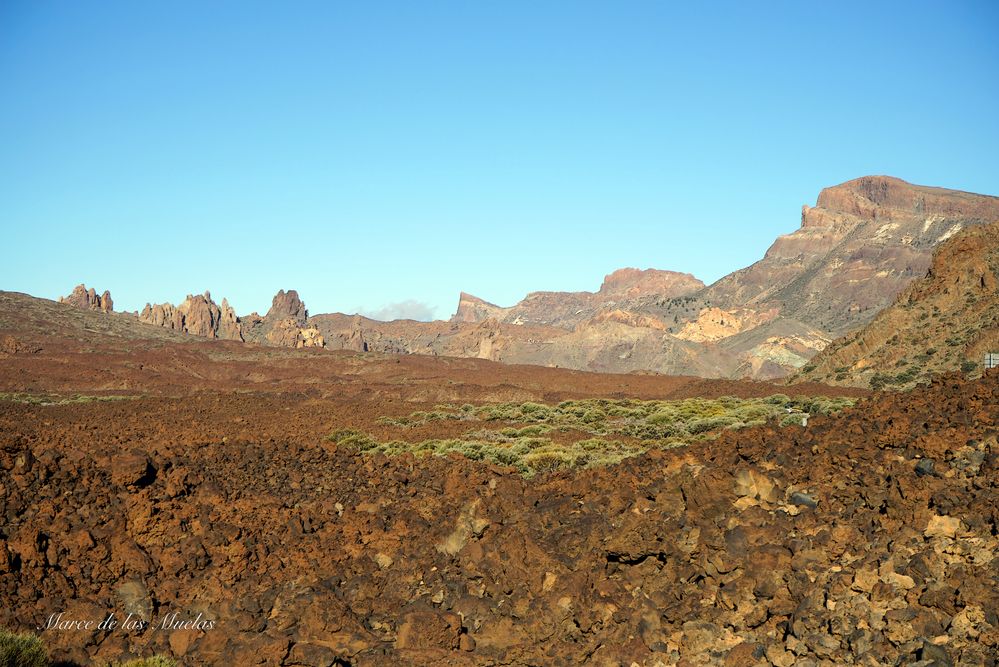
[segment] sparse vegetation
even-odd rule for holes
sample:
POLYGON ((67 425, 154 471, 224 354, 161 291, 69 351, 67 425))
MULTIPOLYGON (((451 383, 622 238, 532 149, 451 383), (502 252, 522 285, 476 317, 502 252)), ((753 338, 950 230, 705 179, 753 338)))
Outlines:
POLYGON ((45 647, 41 639, 31 633, 15 633, 5 630, 0 630, 0 667, 48 667, 50 664, 45 647))
POLYGON ((587 468, 609 465, 654 448, 673 448, 716 437, 721 430, 760 425, 773 418, 783 425, 800 424, 806 415, 827 415, 853 405, 853 398, 794 397, 779 394, 764 398, 742 399, 732 397, 657 401, 596 399, 568 401, 553 405, 530 402, 512 402, 472 406, 439 405, 432 411, 418 411, 404 417, 378 419, 380 425, 409 429, 437 421, 457 421, 479 423, 484 427, 468 431, 458 437, 410 442, 399 439, 380 441, 357 429, 342 429, 330 435, 329 440, 365 453, 443 455, 456 452, 471 459, 514 466, 526 475, 566 468, 587 468), (505 424, 500 428, 487 428, 494 423, 505 424))
POLYGON ((108 663, 106 667, 177 667, 177 662, 170 658, 159 655, 151 656, 153 657, 133 659, 123 663, 122 662, 108 663))
MULTIPOLYGON (((14 633, 0 628, 0 667, 48 667, 52 664, 48 657, 46 648, 41 638, 31 633, 14 633)), ((177 661, 161 655, 155 655, 150 657, 133 659, 123 662, 104 663, 106 667, 177 667, 177 661)))
POLYGON ((74 394, 66 396, 54 394, 36 394, 13 392, 0 392, 0 402, 13 402, 46 406, 51 405, 61 405, 75 403, 83 403, 100 401, 105 402, 136 399, 140 397, 133 395, 92 395, 74 394))
MULTIPOLYGON (((872 389, 876 390, 880 390, 890 386, 902 387, 915 381, 925 373, 922 368, 918 366, 912 366, 901 372, 896 375, 892 375, 888 373, 876 373, 872 375, 869 384, 872 389)), ((903 366, 907 364, 900 364, 903 366)))

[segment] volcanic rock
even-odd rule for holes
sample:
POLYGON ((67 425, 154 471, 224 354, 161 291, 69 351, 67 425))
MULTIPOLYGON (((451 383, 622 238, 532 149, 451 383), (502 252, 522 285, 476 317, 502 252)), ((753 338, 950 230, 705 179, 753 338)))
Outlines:
POLYGON ((139 486, 149 482, 154 473, 153 469, 147 456, 138 450, 129 453, 116 456, 113 460, 111 478, 114 483, 128 487, 139 486))
POLYGON ((295 319, 288 318, 274 322, 266 335, 266 341, 270 344, 275 346, 300 348, 307 347, 325 347, 325 340, 320 331, 313 326, 302 328, 295 319))
POLYGON ((272 298, 272 305, 264 318, 275 322, 290 319, 300 327, 304 326, 308 318, 308 312, 304 304, 301 300, 296 290, 280 291, 272 298))
POLYGON ((234 311, 224 298, 221 307, 212 300, 210 292, 206 291, 203 295, 188 295, 184 302, 176 307, 169 303, 152 305, 148 303, 138 317, 141 322, 163 327, 192 335, 229 340, 243 341, 241 324, 234 311))
POLYGON ((87 288, 83 283, 74 288, 71 294, 65 297, 60 297, 58 302, 67 304, 77 308, 99 311, 105 313, 113 311, 113 303, 110 292, 105 290, 102 295, 98 296, 94 288, 87 288))
POLYGON ((635 375, 609 376, 460 359, 319 354, 225 346, 144 326, 125 316, 71 311, 47 301, 0 293, 0 324, 19 339, 48 341, 42 354, 11 356, 0 367, 2 390, 95 391, 112 383, 133 388, 134 400, 45 403, 0 401, 0 606, 0 625, 30 631, 59 610, 97 619, 121 607, 217 622, 214 630, 128 634, 44 632, 53 659, 103 665, 131 655, 163 653, 190 665, 472 664, 772 664, 793 665, 908 664, 942 645, 954 664, 992 664, 999 641, 996 531, 999 373, 969 381, 954 373, 908 392, 878 392, 834 416, 814 416, 807 428, 767 425, 719 432, 717 438, 647 453, 606 468, 559 470, 525 478, 515 469, 455 456, 387 455, 325 440, 329 431, 353 427, 384 439, 452 438, 484 426, 457 419, 396 428, 383 420, 434 410, 437 403, 559 402, 570 398, 770 395, 774 385, 635 375), (784 500, 796 488, 815 495, 823 511, 789 512, 784 500), (60 337, 51 328, 31 334, 37 315, 54 313, 75 327, 60 337), (914 461, 934 457, 944 474, 917 477, 914 461), (121 321, 120 336, 94 333, 95 325, 121 321))
MULTIPOLYGON (((449 323, 365 323, 364 340, 371 351, 487 358, 501 361, 611 372, 656 372, 721 377, 781 378, 804 367, 833 340, 867 324, 907 286, 927 272, 934 247, 960 232, 999 219, 999 198, 910 184, 888 176, 868 176, 822 190, 814 206, 803 206, 798 230, 777 238, 761 260, 706 287, 691 275, 667 271, 622 269, 607 276, 597 292, 532 292, 514 306, 502 307, 462 292, 457 310, 449 323), (494 323, 489 331, 480 328, 486 321, 494 323)), ((351 321, 347 316, 321 315, 311 319, 332 346, 356 348, 351 321)), ((964 362, 995 344, 990 333, 957 344, 966 347, 964 362)), ((846 362, 821 363, 823 380, 842 374, 844 383, 862 367, 839 371, 846 362)), ((966 323, 974 329, 995 318, 982 307, 966 323)), ((974 276, 985 289, 992 289, 994 272, 980 271, 974 276)), ((958 368, 963 361, 951 354, 942 368, 958 368)), ((940 341, 959 334, 951 330, 940 341)))
POLYGON ((923 534, 928 538, 937 537, 945 537, 954 538, 961 527, 961 520, 955 517, 934 515, 930 517, 929 522, 923 534))
POLYGON ((34 354, 42 350, 39 346, 22 342, 12 335, 5 335, 0 340, 0 356, 4 355, 27 354, 34 354))

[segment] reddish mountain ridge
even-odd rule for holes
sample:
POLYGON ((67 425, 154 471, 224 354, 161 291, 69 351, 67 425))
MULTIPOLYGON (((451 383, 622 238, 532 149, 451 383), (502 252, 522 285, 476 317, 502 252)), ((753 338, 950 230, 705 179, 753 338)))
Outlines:
POLYGON ((254 314, 239 318, 211 302, 183 305, 174 309, 203 312, 193 329, 166 308, 162 317, 139 315, 145 321, 200 335, 238 339, 270 345, 453 356, 608 372, 652 372, 720 377, 780 378, 798 370, 833 340, 864 326, 930 266, 933 249, 965 228, 999 220, 999 198, 913 184, 888 176, 868 176, 823 189, 814 207, 803 205, 799 229, 777 238, 762 259, 707 286, 690 274, 654 269, 621 269, 606 276, 597 292, 532 292, 514 306, 503 307, 463 292, 454 315, 448 322, 381 322, 358 316, 334 314, 309 316, 295 291, 279 292, 267 317, 254 314))
POLYGON ((623 269, 608 275, 597 292, 533 292, 515 306, 501 307, 463 292, 450 328, 438 323, 380 323, 364 319, 322 316, 317 325, 328 340, 366 340, 365 349, 478 357, 514 363, 527 363, 612 372, 651 371, 719 377, 778 378, 798 370, 833 340, 864 325, 930 267, 932 249, 964 228, 999 220, 999 198, 912 184, 887 176, 867 176, 822 190, 814 207, 803 205, 799 230, 778 237, 761 260, 706 287, 693 276, 668 271, 623 269))
POLYGON ((671 298, 692 294, 705 287, 704 283, 690 274, 654 269, 641 270, 633 268, 624 268, 607 275, 597 292, 532 292, 516 305, 506 308, 500 307, 466 293, 461 293, 457 310, 451 321, 473 323, 491 319, 510 324, 552 325, 568 328, 595 316, 603 310, 620 302, 648 296, 671 298))

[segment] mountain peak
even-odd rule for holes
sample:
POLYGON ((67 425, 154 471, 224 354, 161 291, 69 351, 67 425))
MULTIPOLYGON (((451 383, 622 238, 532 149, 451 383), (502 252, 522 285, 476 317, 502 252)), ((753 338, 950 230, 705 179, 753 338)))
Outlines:
POLYGON ((984 221, 993 214, 999 198, 992 196, 928 186, 916 185, 895 177, 879 175, 861 177, 821 190, 815 207, 848 214, 867 220, 891 218, 894 211, 907 215, 944 216, 960 215, 981 217, 984 221))
POLYGON ((704 283, 691 274, 659 269, 647 269, 643 270, 629 267, 616 270, 605 276, 598 293, 605 295, 624 292, 629 296, 634 296, 642 294, 657 294, 672 297, 689 294, 704 287, 704 283))
POLYGON ((456 322, 473 323, 482 321, 486 319, 499 319, 502 315, 504 309, 498 306, 466 292, 460 292, 458 307, 454 315, 452 316, 451 321, 456 322))
POLYGON ((278 320, 289 319, 293 320, 300 325, 304 325, 308 318, 308 311, 295 289, 286 291, 282 289, 272 298, 272 305, 265 317, 269 320, 278 320))

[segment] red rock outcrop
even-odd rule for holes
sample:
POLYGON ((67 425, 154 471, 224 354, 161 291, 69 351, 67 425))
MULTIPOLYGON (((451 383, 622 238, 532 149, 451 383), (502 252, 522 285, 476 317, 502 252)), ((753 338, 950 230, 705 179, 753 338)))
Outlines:
POLYGON ((152 305, 148 303, 138 317, 141 322, 199 336, 229 340, 243 340, 241 322, 225 298, 220 306, 212 300, 210 292, 206 291, 203 295, 188 295, 184 302, 177 307, 169 303, 152 305))
POLYGON ((461 292, 459 298, 459 302, 455 313, 450 320, 454 322, 471 323, 480 322, 487 319, 501 319, 508 310, 488 302, 465 292, 461 292))
POLYGON ((625 267, 607 275, 597 292, 532 292, 514 306, 503 308, 466 293, 461 292, 458 308, 451 321, 456 322, 475 323, 490 319, 510 324, 525 325, 555 326, 570 329, 595 316, 604 308, 617 309, 621 302, 645 298, 666 299, 686 296, 704 287, 703 283, 690 274, 652 269, 642 270, 625 267))
POLYGON ((266 339, 272 346, 300 348, 307 347, 325 347, 325 340, 321 333, 313 326, 301 327, 295 319, 288 318, 276 321, 266 334, 266 339))
POLYGON ((272 306, 264 317, 277 323, 277 321, 289 319, 295 322, 300 326, 304 326, 308 318, 308 311, 299 296, 296 290, 280 291, 272 298, 272 306))
POLYGON ((664 270, 650 269, 623 268, 615 271, 605 277, 597 294, 603 299, 633 299, 644 296, 653 295, 659 297, 676 297, 692 294, 704 287, 704 283, 691 274, 664 270))
POLYGON ((326 346, 325 336, 313 325, 309 323, 308 310, 300 298, 296 290, 281 290, 272 298, 272 304, 266 315, 261 317, 255 313, 244 319, 245 326, 243 330, 246 340, 272 346, 299 348, 310 347, 322 348, 326 346))
MULTIPOLYGON (((514 306, 505 309, 463 293, 452 322, 462 325, 490 319, 524 327, 520 336, 514 330, 501 358, 506 362, 552 364, 596 370, 652 370, 668 373, 704 373, 714 376, 782 377, 799 369, 831 340, 865 325, 904 288, 927 271, 933 248, 963 229, 999 219, 999 198, 910 184, 895 178, 871 175, 822 190, 814 207, 803 206, 800 229, 777 238, 760 261, 726 276, 706 288, 689 274, 623 269, 608 275, 597 293, 534 292, 514 306), (571 330, 571 335, 539 336, 538 326, 571 330), (612 327, 612 323, 628 324, 628 328, 612 327)), ((454 346, 441 339, 432 348, 442 354, 465 354, 457 332, 454 346)), ((398 347, 414 347, 405 339, 395 341, 398 347)))
POLYGON ((87 288, 83 283, 74 288, 71 294, 65 297, 60 297, 59 302, 75 307, 83 309, 99 311, 105 313, 113 311, 113 302, 110 292, 105 290, 102 295, 98 296, 94 288, 87 288))

